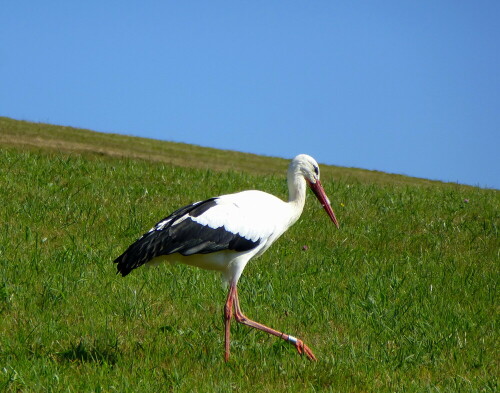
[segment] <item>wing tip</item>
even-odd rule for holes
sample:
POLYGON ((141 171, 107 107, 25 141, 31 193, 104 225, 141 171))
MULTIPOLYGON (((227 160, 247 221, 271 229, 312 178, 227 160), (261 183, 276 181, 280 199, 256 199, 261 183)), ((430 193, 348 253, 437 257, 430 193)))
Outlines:
POLYGON ((121 274, 123 278, 124 277, 130 273, 136 266, 133 266, 129 263, 127 263, 127 253, 124 253, 114 260, 115 261, 112 262, 117 264, 117 270, 116 274, 121 274))

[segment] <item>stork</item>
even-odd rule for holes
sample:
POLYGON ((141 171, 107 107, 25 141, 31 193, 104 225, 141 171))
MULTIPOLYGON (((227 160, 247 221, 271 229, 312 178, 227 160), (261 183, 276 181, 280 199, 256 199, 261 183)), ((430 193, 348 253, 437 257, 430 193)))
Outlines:
POLYGON ((181 208, 159 222, 135 242, 128 247, 125 252, 116 259, 118 273, 125 277, 134 269, 144 264, 155 264, 161 262, 182 263, 210 270, 219 271, 230 287, 224 309, 225 323, 225 361, 229 361, 230 351, 230 325, 233 314, 237 322, 278 337, 294 345, 299 354, 304 354, 311 360, 317 359, 309 347, 301 340, 288 334, 283 333, 247 318, 242 311, 238 300, 237 283, 247 263, 252 259, 261 255, 291 226, 298 220, 304 208, 307 185, 311 188, 333 223, 340 227, 321 183, 318 163, 311 157, 301 153, 290 162, 287 175, 289 194, 288 203, 263 191, 250 190, 216 197, 194 203, 181 208))

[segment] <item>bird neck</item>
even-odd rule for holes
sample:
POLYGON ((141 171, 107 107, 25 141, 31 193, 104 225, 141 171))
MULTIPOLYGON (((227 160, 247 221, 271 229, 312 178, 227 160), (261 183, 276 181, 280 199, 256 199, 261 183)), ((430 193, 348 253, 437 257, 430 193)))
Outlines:
POLYGON ((294 222, 298 219, 302 212, 305 204, 306 192, 307 185, 305 179, 301 174, 293 173, 289 173, 288 178, 289 198, 288 203, 291 207, 293 212, 293 216, 292 221, 294 222))

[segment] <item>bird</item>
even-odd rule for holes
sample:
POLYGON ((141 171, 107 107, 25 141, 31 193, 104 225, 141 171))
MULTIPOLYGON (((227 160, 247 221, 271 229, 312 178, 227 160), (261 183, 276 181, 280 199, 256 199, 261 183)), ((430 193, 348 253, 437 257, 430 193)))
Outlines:
POLYGON ((239 323, 278 337, 295 346, 298 353, 313 361, 318 360, 311 349, 301 340, 252 320, 244 315, 240 306, 237 289, 237 284, 246 265, 251 259, 259 257, 290 227, 299 219, 305 204, 307 186, 311 189, 320 202, 332 222, 339 228, 339 224, 320 180, 319 164, 309 155, 298 154, 289 164, 287 175, 289 196, 286 202, 275 196, 262 191, 250 190, 215 197, 193 203, 179 209, 157 223, 114 260, 117 265, 117 273, 125 277, 133 270, 143 265, 155 265, 162 262, 181 263, 201 268, 220 272, 229 289, 224 309, 224 361, 228 361, 230 357, 230 328, 232 317, 239 323))

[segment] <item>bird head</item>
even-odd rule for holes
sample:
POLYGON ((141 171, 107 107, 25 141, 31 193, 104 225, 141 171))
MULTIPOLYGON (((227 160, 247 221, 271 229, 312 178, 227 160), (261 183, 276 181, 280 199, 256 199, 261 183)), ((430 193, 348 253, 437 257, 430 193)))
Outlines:
POLYGON ((300 154, 293 159, 291 165, 295 172, 301 173, 309 186, 320 202, 328 215, 337 228, 339 228, 339 223, 332 209, 328 198, 320 181, 320 173, 318 163, 311 156, 304 154, 300 154))

